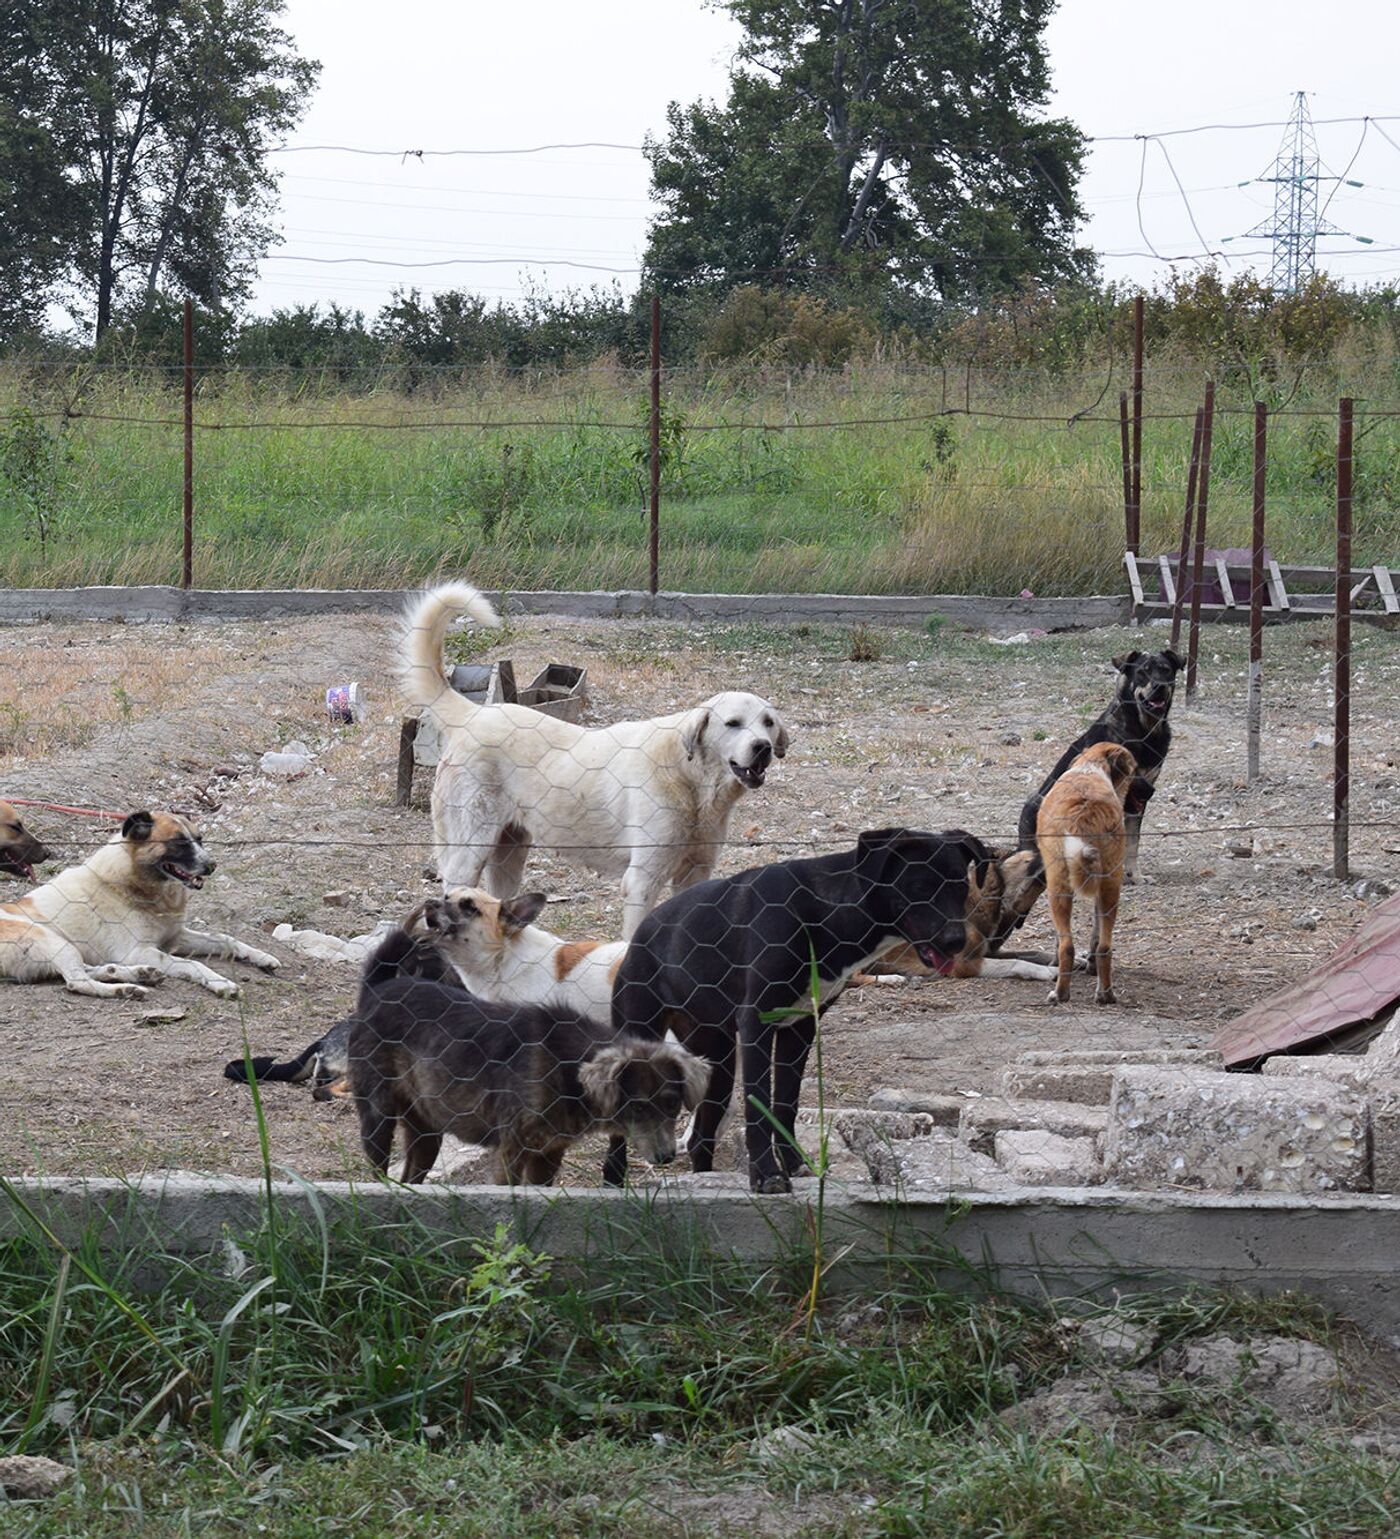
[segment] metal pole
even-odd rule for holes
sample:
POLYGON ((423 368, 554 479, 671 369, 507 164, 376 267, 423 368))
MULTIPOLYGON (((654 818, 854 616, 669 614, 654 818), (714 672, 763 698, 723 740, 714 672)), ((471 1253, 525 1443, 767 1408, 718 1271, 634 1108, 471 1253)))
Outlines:
POLYGON ((1134 357, 1133 366, 1132 465, 1131 503, 1128 536, 1128 547, 1134 554, 1138 554, 1140 541, 1142 432, 1143 416, 1143 350, 1144 304, 1143 297, 1139 293, 1134 302, 1134 357))
POLYGON ((193 535, 193 308, 191 299, 185 298, 183 317, 183 388, 184 392, 183 413, 184 420, 182 588, 188 590, 192 585, 193 535))
POLYGON ((1179 646, 1185 595, 1188 589, 1188 561, 1194 524, 1204 413, 1203 408, 1196 409, 1181 542, 1176 570, 1176 589, 1172 612, 1171 649, 1176 650, 1179 646))
POLYGON ((1208 497, 1214 410, 1214 381, 1207 380, 1203 413, 1200 463, 1198 479, 1191 603, 1186 694, 1188 701, 1194 697, 1196 688, 1202 579, 1208 506, 1208 497))
POLYGON ((657 594, 659 585, 659 519, 661 463, 660 454, 661 353, 660 346, 660 295, 653 294, 651 305, 650 446, 649 466, 650 472, 649 575, 650 592, 653 596, 657 594))
POLYGON ((1125 527, 1125 550, 1133 550, 1132 529, 1132 493, 1130 437, 1128 400, 1127 392, 1120 392, 1119 401, 1120 435, 1120 447, 1125 527))
POLYGON ((1253 502, 1250 591, 1250 642, 1247 705, 1247 784, 1254 784, 1260 772, 1260 739, 1262 704, 1262 660, 1267 432, 1267 405, 1256 400, 1255 412, 1253 502))
POLYGON ((1335 696, 1333 869, 1335 878, 1345 881, 1349 875, 1349 765, 1351 608, 1352 481, 1353 475, 1353 399, 1343 397, 1339 403, 1337 458, 1335 638, 1334 692, 1335 696))

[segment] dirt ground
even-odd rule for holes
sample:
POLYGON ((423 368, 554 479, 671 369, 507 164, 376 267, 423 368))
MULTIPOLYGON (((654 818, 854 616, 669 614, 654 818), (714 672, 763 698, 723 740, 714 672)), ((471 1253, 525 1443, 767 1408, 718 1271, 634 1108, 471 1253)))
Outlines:
MULTIPOLYGON (((170 1167, 255 1173, 260 1155, 249 1092, 220 1075, 247 1037, 254 1053, 297 1051, 347 1010, 356 986, 352 967, 306 960, 269 939, 278 922, 351 936, 402 914, 429 893, 428 772, 420 771, 417 806, 392 806, 399 717, 390 676, 395 630, 390 620, 340 618, 193 627, 45 626, 0 629, 0 794, 116 810, 170 805, 197 813, 220 870, 192 900, 191 917, 282 955, 276 977, 220 962, 244 987, 240 1001, 167 980, 141 1002, 87 1000, 50 985, 0 986, 0 1171, 130 1173, 170 1167), (328 727, 321 707, 326 684, 359 679, 370 702, 369 720, 357 727, 328 727), (296 737, 316 750, 313 772, 289 784, 259 774, 259 755, 296 737)), ((1148 818, 1140 883, 1129 891, 1117 933, 1118 1006, 1097 1009, 1082 982, 1068 1009, 1049 1009, 1041 983, 946 980, 849 991, 824 1024, 827 1100, 859 1104, 878 1086, 989 1092, 1009 1059, 1026 1048, 1204 1045, 1221 1022, 1312 966, 1352 933, 1370 901, 1330 878, 1330 704, 1330 631, 1301 623, 1267 633, 1264 779, 1244 788, 1245 633, 1223 626, 1205 632, 1198 700, 1177 699, 1174 745, 1148 818)), ((1165 643, 1161 630, 1093 632, 1006 645, 971 635, 873 632, 880 659, 853 663, 844 629, 515 620, 486 657, 509 655, 523 678, 550 659, 588 667, 591 723, 680 709, 722 688, 753 688, 777 704, 793 731, 790 756, 737 808, 725 870, 844 844, 870 826, 967 827, 989 839, 1013 839, 1020 803, 1113 689, 1112 655, 1165 643)), ((1394 881, 1400 866, 1400 635, 1359 626, 1353 668, 1353 877, 1394 881)), ((266 1087, 273 1161, 315 1178, 364 1173, 351 1107, 314 1102, 300 1086, 266 1087)), ((556 896, 545 922, 569 938, 616 936, 621 915, 616 885, 536 855, 526 881, 556 896)), ((106 832, 95 820, 30 809, 29 825, 70 861, 106 832)), ((1022 934, 1030 947, 1050 944, 1043 904, 1022 934)))

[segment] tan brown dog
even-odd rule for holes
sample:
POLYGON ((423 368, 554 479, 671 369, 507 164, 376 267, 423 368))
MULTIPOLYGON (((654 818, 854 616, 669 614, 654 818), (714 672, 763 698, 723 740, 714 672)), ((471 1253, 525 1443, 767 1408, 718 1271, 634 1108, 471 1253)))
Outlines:
POLYGON ((279 960, 225 935, 189 930, 183 923, 188 896, 216 866, 206 856, 193 824, 176 813, 139 811, 128 815, 117 834, 82 862, 12 903, 0 905, 0 976, 27 983, 60 977, 72 992, 105 997, 142 997, 143 985, 169 976, 196 982, 221 997, 237 997, 238 985, 189 957, 228 957, 270 970, 279 967, 279 960))
POLYGON ((0 800, 0 873, 28 880, 34 880, 34 867, 53 858, 52 853, 24 827, 18 812, 9 802, 0 800))
POLYGON ((1095 905, 1094 935, 1089 961, 1097 971, 1096 1004, 1114 1003, 1111 970, 1112 936, 1123 882, 1126 845, 1124 802, 1138 766, 1131 752, 1117 743, 1097 743, 1078 756, 1047 793, 1038 811, 1036 831, 1052 918, 1058 938, 1058 976, 1049 1003, 1067 1002, 1075 956, 1071 925, 1074 896, 1092 897, 1095 905))

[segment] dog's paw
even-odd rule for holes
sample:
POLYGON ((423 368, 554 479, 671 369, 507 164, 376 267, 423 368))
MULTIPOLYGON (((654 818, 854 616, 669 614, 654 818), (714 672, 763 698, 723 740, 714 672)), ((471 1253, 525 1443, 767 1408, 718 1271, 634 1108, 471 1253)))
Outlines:
POLYGON ((773 1194, 790 1193, 792 1189, 790 1178, 786 1174, 779 1173, 763 1176, 750 1176, 750 1188, 757 1194, 773 1194))
POLYGON ((240 997, 240 989, 238 985, 230 980, 219 979, 211 982, 207 985, 210 992, 221 998, 234 999, 240 997))
POLYGON ((1056 1006, 1067 1002, 1068 996, 1062 999, 1057 990, 1051 990, 1047 997, 1046 1003, 1052 1006, 1056 1006))
POLYGON ((280 959, 270 954, 249 948, 244 959, 249 964, 262 970, 271 972, 279 970, 281 964, 280 959))
POLYGON ((1106 989, 1096 989, 1095 996, 1095 1002, 1099 1005, 1110 1005, 1116 1003, 1116 996, 1112 988, 1106 989))

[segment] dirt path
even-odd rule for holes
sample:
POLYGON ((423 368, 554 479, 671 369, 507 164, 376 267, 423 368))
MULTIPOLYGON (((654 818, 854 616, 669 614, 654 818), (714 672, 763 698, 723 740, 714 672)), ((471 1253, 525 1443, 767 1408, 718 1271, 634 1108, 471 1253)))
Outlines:
MULTIPOLYGON (((398 725, 387 675, 394 635, 388 621, 339 619, 195 627, 48 626, 0 630, 0 678, 20 681, 0 697, 1 743, 32 747, 0 757, 0 792, 118 809, 169 804, 198 812, 220 870, 191 904, 194 918, 278 951, 267 932, 280 921, 350 935, 405 912, 433 889, 423 874, 430 832, 425 808, 391 806, 398 725), (319 707, 326 684, 362 680, 372 713, 360 728, 328 728, 319 707), (314 773, 287 785, 257 773, 258 755, 296 736, 317 750, 314 773)), ((1047 1009, 1039 983, 945 982, 853 991, 826 1018, 828 1094, 859 1101, 881 1084, 987 1092, 1008 1059, 1027 1047, 1198 1044, 1252 1000, 1302 973, 1353 931, 1366 903, 1330 879, 1330 750, 1308 745, 1330 724, 1328 650, 1322 630, 1300 626, 1269 633, 1264 781, 1243 788, 1244 634, 1221 629, 1207 633, 1199 702, 1175 712, 1176 739, 1143 840, 1143 882, 1131 892, 1117 933, 1120 1006, 1047 1009)), ((776 702, 792 726, 792 754, 737 811, 726 869, 844 843, 870 825, 966 826, 988 838, 1012 838, 1020 802, 1112 689, 1110 655, 1160 643, 1161 632, 1102 632, 1001 647, 975 637, 878 632, 882 660, 851 664, 843 631, 523 620, 491 655, 512 655, 522 675, 551 658, 588 666, 593 722, 677 709, 722 688, 753 688, 776 702)), ((346 1011, 356 986, 352 970, 282 951, 284 968, 271 979, 230 965, 246 987, 239 1002, 168 981, 140 1004, 79 999, 51 986, 0 986, 0 1171, 127 1172, 173 1167, 255 1172, 259 1157, 248 1092, 219 1076, 246 1036, 256 1052, 297 1050, 346 1011), (151 1010, 184 1010, 180 1021, 144 1024, 151 1010)), ((1361 629, 1354 668, 1353 861, 1356 877, 1394 880, 1400 869, 1400 636, 1361 629)), ((274 1158, 313 1177, 363 1172, 349 1106, 316 1104, 298 1086, 267 1088, 274 1158)), ((546 910, 550 926, 571 937, 615 936, 620 912, 615 887, 538 857, 527 880, 566 900, 546 910)), ((69 859, 91 845, 99 824, 35 810, 31 825, 69 859)), ((1023 933, 1029 946, 1048 944, 1043 907, 1023 933)))

